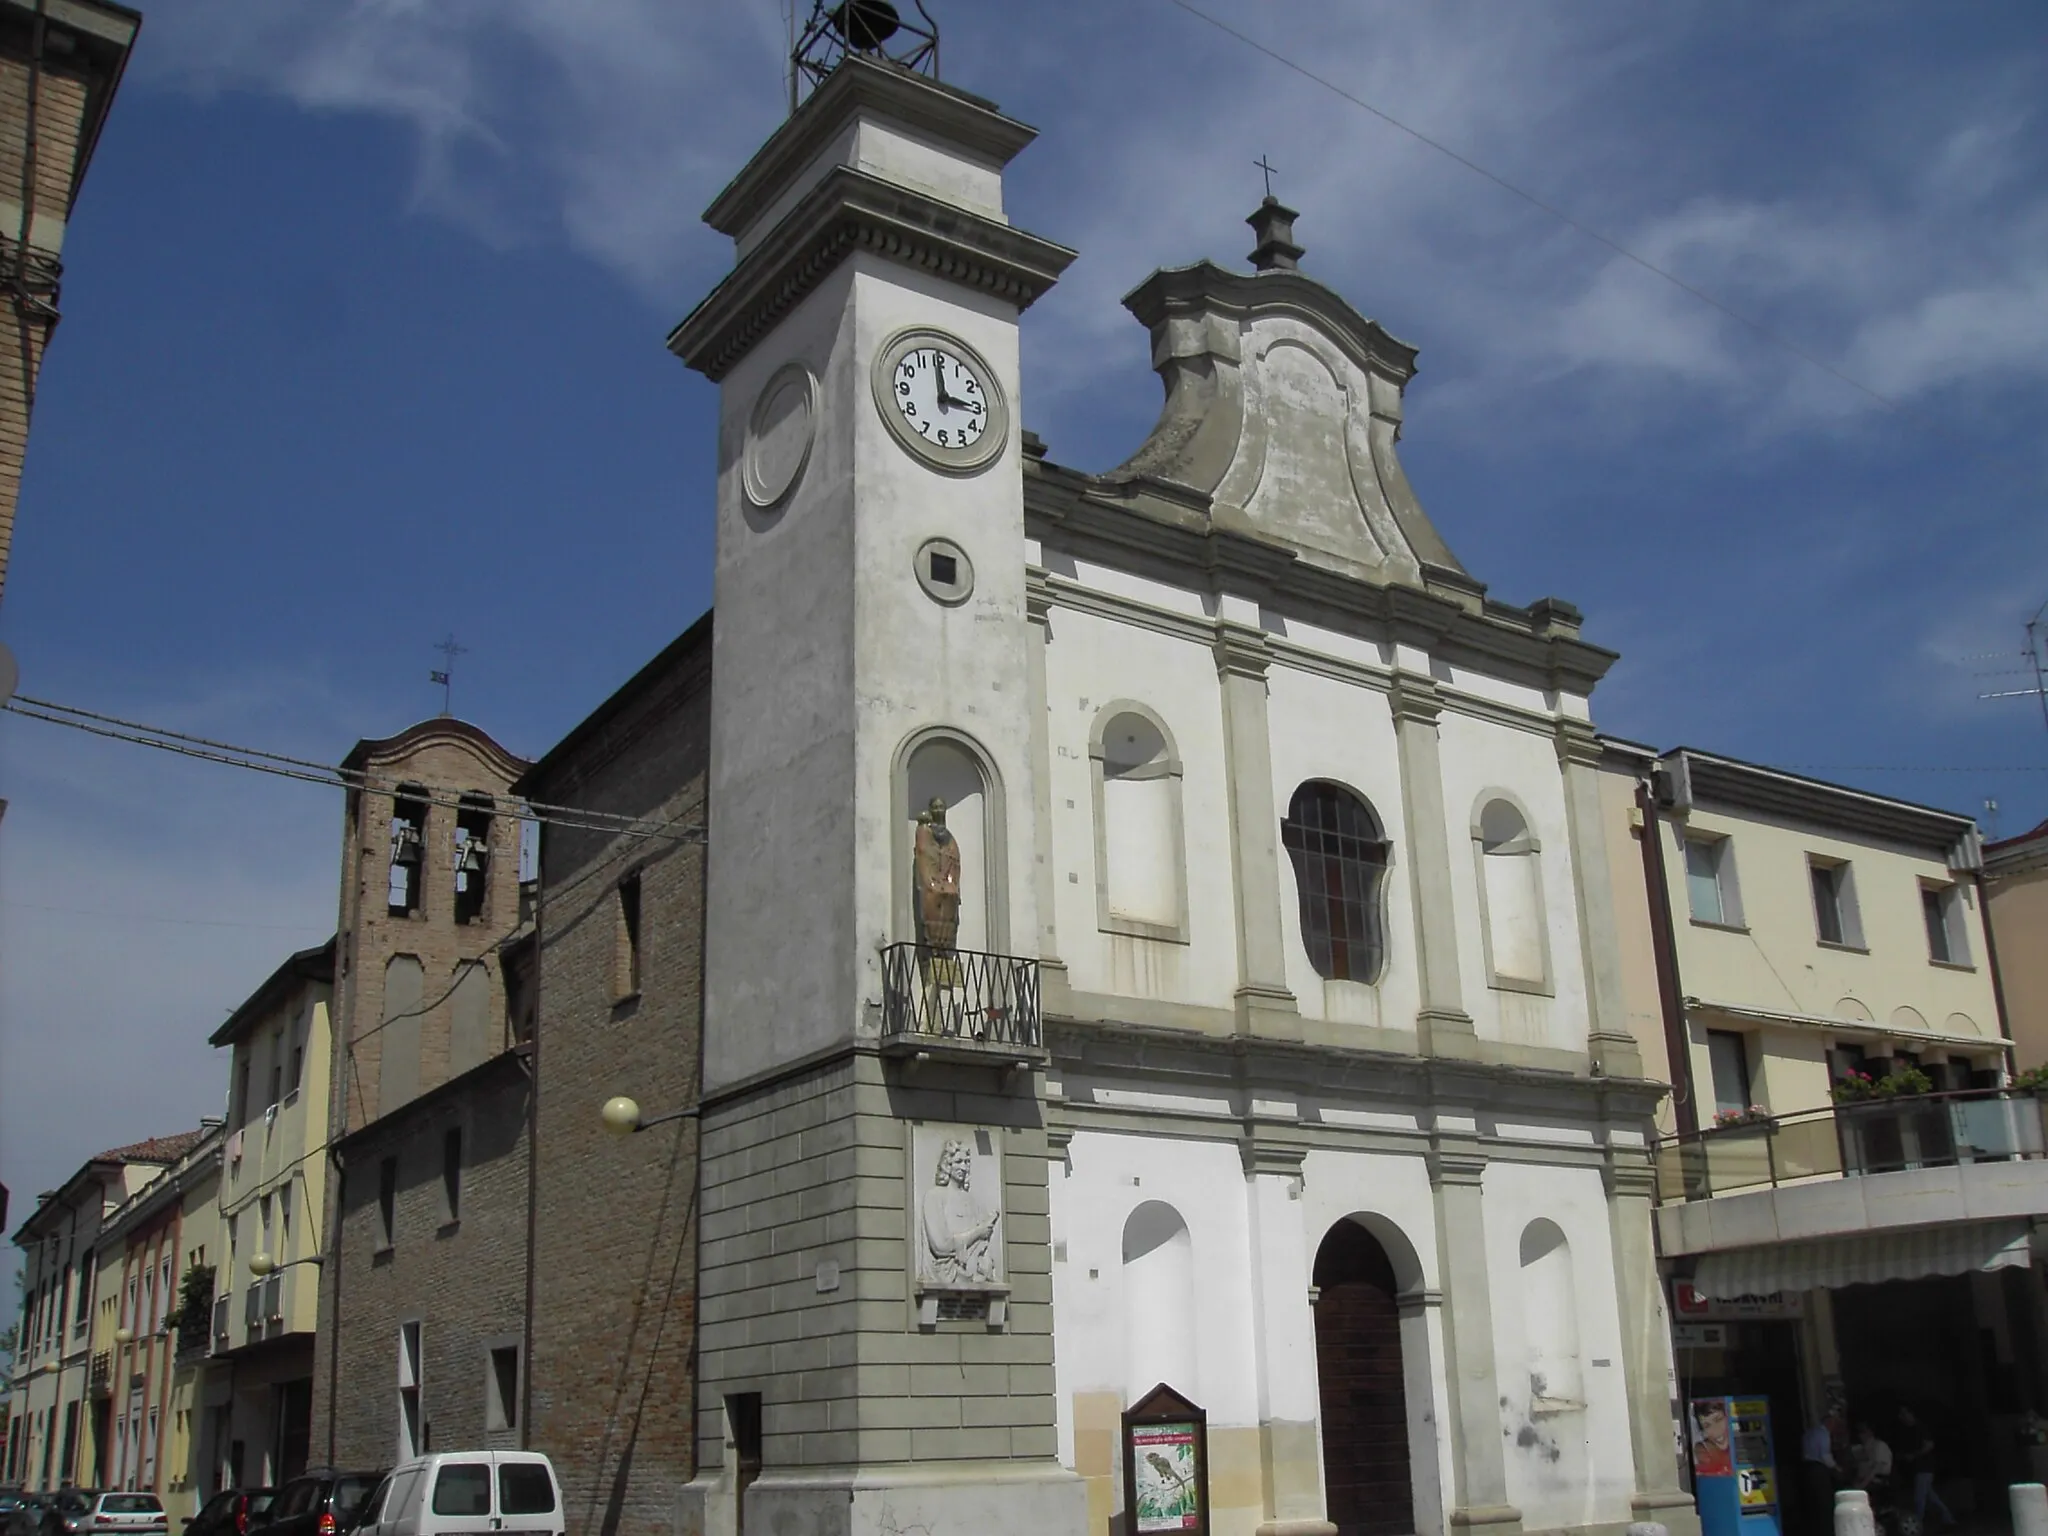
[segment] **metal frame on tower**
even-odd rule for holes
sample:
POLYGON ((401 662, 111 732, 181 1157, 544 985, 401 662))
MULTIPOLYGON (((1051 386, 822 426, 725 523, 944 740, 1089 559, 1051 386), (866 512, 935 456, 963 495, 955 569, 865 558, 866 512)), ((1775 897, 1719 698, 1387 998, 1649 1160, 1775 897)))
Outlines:
POLYGON ((790 110, 793 114, 805 96, 817 89, 844 58, 853 53, 881 60, 939 79, 939 37, 937 27, 921 0, 911 0, 921 21, 908 21, 890 0, 844 0, 829 6, 825 0, 813 0, 811 16, 793 36, 789 76, 790 110))

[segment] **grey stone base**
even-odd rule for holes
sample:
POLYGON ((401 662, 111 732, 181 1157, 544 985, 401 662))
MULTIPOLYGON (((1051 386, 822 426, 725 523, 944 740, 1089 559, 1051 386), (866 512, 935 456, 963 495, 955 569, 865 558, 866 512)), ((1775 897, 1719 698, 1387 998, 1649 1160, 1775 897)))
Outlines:
MULTIPOLYGON (((1088 1522, 1086 1487, 1079 1477, 1055 1463, 961 1462, 778 1473, 767 1469, 746 1492, 746 1529, 781 1536, 924 1536, 1085 1536, 1088 1522)), ((678 1536, 730 1536, 735 1530, 736 1503, 725 1477, 713 1473, 680 1490, 678 1536)))

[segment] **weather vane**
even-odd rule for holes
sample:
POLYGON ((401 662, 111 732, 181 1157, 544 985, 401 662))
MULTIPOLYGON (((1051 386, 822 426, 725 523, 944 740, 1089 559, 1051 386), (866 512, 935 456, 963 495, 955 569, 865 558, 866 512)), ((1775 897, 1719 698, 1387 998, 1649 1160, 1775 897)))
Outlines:
POLYGON ((1263 153, 1259 160, 1254 162, 1255 166, 1261 169, 1264 175, 1264 186, 1265 196, 1270 199, 1273 195, 1271 180, 1272 176, 1277 173, 1277 168, 1270 165, 1266 157, 1263 153))
POLYGON ((467 653, 468 648, 458 644, 455 637, 451 631, 444 639, 433 647, 445 656, 444 669, 430 671, 430 681, 443 687, 444 695, 443 716, 451 714, 452 676, 456 656, 467 653))

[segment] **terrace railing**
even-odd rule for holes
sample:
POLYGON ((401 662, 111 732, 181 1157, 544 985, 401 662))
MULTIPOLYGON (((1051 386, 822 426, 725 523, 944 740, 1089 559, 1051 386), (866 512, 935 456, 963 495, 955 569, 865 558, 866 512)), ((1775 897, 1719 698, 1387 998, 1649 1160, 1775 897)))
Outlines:
POLYGON ((1998 1089, 1865 1100, 1661 1139, 1654 1152, 1658 1203, 1675 1203, 1815 1180, 2048 1156, 2048 1120, 2044 1120, 2044 1099, 2028 1089, 1998 1089))
POLYGON ((965 950, 937 950, 911 943, 898 943, 883 949, 884 989, 882 1033, 885 1046, 901 1049, 923 1049, 935 1045, 953 1046, 983 1053, 1037 1052, 1042 1046, 1038 963, 1033 959, 965 950))

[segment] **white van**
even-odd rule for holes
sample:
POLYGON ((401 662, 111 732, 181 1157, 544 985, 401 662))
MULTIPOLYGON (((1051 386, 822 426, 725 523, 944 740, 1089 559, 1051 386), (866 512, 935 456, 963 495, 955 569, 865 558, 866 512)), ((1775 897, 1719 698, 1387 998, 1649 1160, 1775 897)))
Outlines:
POLYGON ((547 1455, 523 1451, 437 1452, 405 1463, 393 1470, 369 1497, 350 1536, 567 1536, 560 1487, 547 1455))

